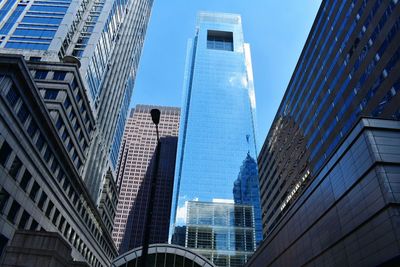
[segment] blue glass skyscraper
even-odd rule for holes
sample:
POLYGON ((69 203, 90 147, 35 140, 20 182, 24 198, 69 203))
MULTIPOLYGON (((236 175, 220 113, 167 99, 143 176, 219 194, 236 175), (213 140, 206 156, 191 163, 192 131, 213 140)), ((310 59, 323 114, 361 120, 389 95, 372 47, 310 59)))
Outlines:
POLYGON ((149 0, 113 0, 109 1, 101 0, 37 0, 33 1, 17 0, 5 0, 0 2, 0 53, 22 54, 27 60, 38 61, 64 62, 70 56, 76 57, 80 62, 79 70, 94 113, 97 119, 94 137, 90 147, 89 157, 84 165, 83 177, 93 200, 99 202, 106 176, 113 176, 116 166, 127 114, 145 35, 153 1, 149 0))
POLYGON ((188 247, 208 257, 218 266, 241 266, 253 252, 257 242, 261 241, 260 205, 258 196, 245 199, 236 195, 237 180, 254 183, 249 187, 258 189, 258 179, 245 179, 243 168, 253 168, 245 173, 257 174, 257 164, 242 165, 250 160, 254 162, 257 157, 255 134, 255 98, 249 45, 244 43, 240 15, 200 12, 198 18, 195 39, 189 40, 185 73, 184 88, 185 93, 181 121, 175 177, 170 237, 171 241, 188 247))

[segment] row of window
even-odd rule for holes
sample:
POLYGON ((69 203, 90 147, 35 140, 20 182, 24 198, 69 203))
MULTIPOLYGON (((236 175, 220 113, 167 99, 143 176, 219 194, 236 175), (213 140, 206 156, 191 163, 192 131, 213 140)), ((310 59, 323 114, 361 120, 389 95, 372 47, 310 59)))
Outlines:
MULTIPOLYGON (((368 74, 372 72, 373 67, 366 67, 366 73, 362 75, 358 82, 354 91, 346 90, 350 80, 360 66, 362 60, 366 57, 366 53, 372 45, 391 14, 396 4, 394 1, 391 1, 385 10, 376 27, 372 33, 367 45, 362 50, 359 57, 355 62, 348 77, 342 75, 346 66, 349 62, 349 60, 361 39, 367 31, 369 24, 381 5, 382 1, 376 1, 368 13, 359 33, 345 60, 344 64, 341 66, 332 83, 335 84, 330 86, 331 90, 335 87, 338 77, 345 77, 344 82, 335 94, 336 96, 332 104, 328 106, 328 110, 326 110, 319 121, 316 117, 326 105, 325 102, 329 99, 331 91, 329 90, 321 101, 316 102, 317 97, 319 97, 319 92, 321 88, 326 88, 325 83, 328 80, 323 81, 314 97, 311 105, 306 105, 308 97, 311 96, 311 88, 305 99, 301 100, 304 106, 301 106, 300 112, 296 111, 296 118, 303 118, 300 124, 301 128, 306 121, 314 103, 320 104, 315 114, 312 118, 319 122, 318 127, 313 134, 308 140, 308 148, 317 136, 318 131, 323 125, 327 118, 332 115, 335 107, 337 108, 337 113, 332 122, 325 130, 321 140, 317 142, 315 146, 312 150, 311 158, 315 158, 322 147, 324 140, 328 140, 328 135, 334 133, 333 129, 349 109, 354 97, 358 92, 363 84, 369 76, 368 74), (339 98, 344 98, 344 104, 337 106, 339 98), (305 116, 301 113, 305 105, 308 108, 305 116), (345 98, 346 92, 350 95, 345 98)), ((343 123, 343 129, 335 136, 326 149, 323 157, 319 157, 314 167, 316 169, 320 168, 326 159, 333 151, 345 134, 349 131, 351 126, 356 121, 356 116, 352 113, 349 119, 343 123)), ((379 87, 390 70, 396 64, 396 60, 389 65, 385 67, 381 81, 376 84, 375 91, 379 87)), ((353 22, 352 26, 347 29, 347 33, 345 38, 338 53, 342 53, 348 38, 352 33, 356 22, 353 22)), ((367 4, 364 1, 356 17, 358 21, 367 4)), ((396 22, 386 39, 394 36, 396 32, 394 29, 397 23, 396 22)), ((314 122, 312 120, 308 125, 304 133, 307 134, 314 122)), ((379 56, 374 59, 374 66, 380 60, 379 56)), ((370 97, 375 94, 370 90, 366 97, 370 97)), ((386 94, 393 96, 394 89, 386 94)), ((336 63, 338 56, 332 63, 336 63)), ((332 65, 328 72, 329 74, 332 69, 332 65)), ((277 209, 272 209, 273 214, 277 209)), ((268 211, 272 207, 269 204, 268 211)), ((382 53, 378 52, 379 55, 382 55, 384 49, 382 53)), ((386 41, 387 46, 390 41, 386 41)), ((276 203, 277 207, 281 203, 276 203)), ((366 103, 369 101, 365 101, 361 103, 366 103)), ((270 215, 268 219, 272 219, 270 215)), ((343 27, 345 23, 340 26, 343 27)), ((349 10, 347 16, 349 16, 349 10)), ((386 100, 384 103, 388 103, 386 100)))
MULTIPOLYGON (((14 158, 8 170, 9 175, 19 184, 19 186, 61 233, 88 261, 90 263, 96 266, 100 265, 84 243, 75 232, 72 227, 61 213, 55 206, 48 196, 31 174, 28 169, 24 168, 22 163, 18 156, 14 154, 14 158)), ((41 228, 37 221, 32 217, 28 211, 24 210, 18 202, 12 199, 9 193, 3 188, 0 190, 0 213, 6 216, 8 221, 19 229, 41 230, 41 228), (8 210, 7 209, 7 203, 11 203, 8 210), (30 219, 30 226, 28 223, 30 219)), ((0 164, 6 169, 13 152, 9 144, 5 140, 0 149, 0 164)), ((78 203, 78 198, 76 194, 74 197, 74 203, 78 203)), ((64 189, 69 189, 64 183, 64 189)))
POLYGON ((72 55, 77 57, 80 58, 83 54, 83 52, 90 38, 91 34, 93 31, 97 21, 103 8, 105 2, 103 0, 101 1, 95 1, 95 2, 91 9, 87 18, 86 19, 77 42, 74 47, 72 54, 72 55))
POLYGON ((68 48, 68 47, 72 41, 72 39, 74 35, 77 30, 77 28, 83 17, 85 11, 89 2, 89 0, 83 0, 80 5, 77 12, 76 11, 75 17, 67 34, 64 40, 61 48, 59 52, 59 56, 61 60, 65 55, 68 48))
MULTIPOLYGON (((336 117, 332 122, 330 127, 334 127, 337 123, 342 117, 345 113, 344 108, 350 105, 354 97, 362 87, 379 62, 380 56, 384 53, 386 49, 393 39, 400 26, 400 19, 398 19, 396 23, 393 25, 392 30, 393 34, 389 34, 386 38, 378 51, 378 57, 374 57, 365 69, 357 83, 354 90, 346 100, 347 104, 342 107, 342 111, 339 110, 336 117)), ((385 67, 380 76, 376 80, 373 85, 366 93, 364 98, 362 99, 358 109, 356 112, 357 115, 361 114, 361 111, 365 108, 369 101, 375 94, 398 61, 400 53, 400 48, 394 54, 385 67)), ((313 159, 320 149, 322 145, 326 139, 322 138, 315 146, 311 154, 310 158, 313 159)), ((325 158, 329 156, 334 147, 331 144, 331 149, 328 149, 325 153, 325 158)), ((324 121, 320 121, 320 127, 322 128, 324 121)), ((327 134, 332 133, 327 130, 327 134)), ((329 111, 325 113, 333 113, 329 111)), ((342 133, 343 137, 346 133, 342 133)))
MULTIPOLYGON (((72 184, 61 168, 45 139, 34 120, 30 116, 29 112, 24 103, 19 103, 21 99, 14 86, 11 86, 6 95, 7 101, 13 109, 17 109, 17 117, 23 125, 29 124, 25 128, 28 134, 50 169, 55 176, 67 195, 73 203, 77 205, 77 210, 81 213, 82 217, 87 224, 92 233, 100 243, 103 248, 107 253, 110 259, 114 256, 111 250, 102 238, 99 230, 93 221, 95 221, 93 215, 90 215, 85 208, 87 205, 83 199, 78 201, 79 195, 72 186, 72 184), (16 108, 20 105, 20 109, 16 108), (28 124, 29 119, 30 117, 30 121, 28 124)), ((4 155, 8 155, 5 152, 4 155)))

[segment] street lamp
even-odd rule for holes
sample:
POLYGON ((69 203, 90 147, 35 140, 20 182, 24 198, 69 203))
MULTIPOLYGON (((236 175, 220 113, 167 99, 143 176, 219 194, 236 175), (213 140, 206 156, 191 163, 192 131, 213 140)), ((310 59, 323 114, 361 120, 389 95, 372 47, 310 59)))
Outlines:
POLYGON ((161 146, 161 142, 159 136, 158 126, 160 119, 160 109, 152 109, 150 112, 152 120, 156 127, 157 141, 156 154, 155 159, 155 163, 152 172, 150 184, 150 194, 146 211, 146 216, 144 234, 143 238, 142 253, 142 265, 140 266, 147 267, 147 260, 149 243, 151 226, 152 221, 153 207, 155 192, 157 181, 158 171, 159 165, 159 161, 161 146))

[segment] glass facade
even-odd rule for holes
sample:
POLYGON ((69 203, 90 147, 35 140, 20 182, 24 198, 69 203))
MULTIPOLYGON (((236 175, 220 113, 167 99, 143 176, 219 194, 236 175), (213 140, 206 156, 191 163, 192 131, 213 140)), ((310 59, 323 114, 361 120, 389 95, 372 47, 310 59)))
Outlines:
POLYGON ((55 34, 69 7, 71 2, 70 0, 64 0, 50 1, 44 0, 36 1, 31 4, 25 1, 18 1, 8 0, 0 9, 0 17, 2 21, 4 21, 0 29, 0 34, 1 40, 0 47, 17 49, 40 50, 47 50, 55 35, 55 34))
MULTIPOLYGON (((151 267, 213 267, 214 265, 207 259, 201 255, 197 254, 190 250, 183 247, 178 246, 169 244, 153 244, 149 246, 147 259, 146 266, 151 267)), ((134 249, 122 254, 117 257, 112 264, 111 267, 142 267, 145 265, 142 261, 142 247, 134 249)))
POLYGON ((108 162, 111 167, 111 171, 115 171, 118 154, 126 119, 142 48, 153 1, 149 0, 136 1, 132 0, 84 0, 80 1, 66 0, 37 0, 33 1, 17 0, 5 0, 0 3, 0 52, 21 54, 33 61, 58 61, 71 60, 70 56, 76 57, 80 63, 80 72, 93 110, 97 115, 96 131, 100 131, 101 137, 91 142, 91 154, 95 155, 88 161, 92 166, 85 167, 84 177, 95 200, 101 193, 108 162))
MULTIPOLYGON (((251 234, 255 244, 261 241, 260 205, 258 196, 242 197, 247 194, 252 195, 252 191, 240 193, 237 189, 238 180, 251 187, 258 190, 257 164, 246 164, 250 158, 254 161, 257 157, 255 138, 255 99, 249 45, 244 43, 240 16, 232 14, 218 14, 201 12, 198 16, 196 34, 193 40, 189 40, 184 83, 184 98, 178 147, 171 218, 170 240, 189 247, 193 245, 193 235, 188 232, 189 207, 196 206, 196 201, 203 206, 203 212, 208 219, 214 218, 216 205, 224 206, 246 205, 252 208, 252 219, 255 230, 251 234), (255 179, 247 179, 250 173, 255 179)), ((243 249, 230 246, 228 250, 225 246, 213 245, 199 252, 207 256, 219 266, 242 266, 234 262, 246 261, 247 255, 243 249)), ((209 222, 207 231, 218 233, 216 224, 209 222)), ((223 220, 229 218, 224 215, 223 220)))
POLYGON ((218 203, 194 201, 187 201, 187 213, 185 231, 186 246, 195 252, 203 255, 212 260, 215 265, 220 266, 243 266, 248 258, 252 255, 255 249, 255 240, 254 213, 252 205, 241 205, 233 203, 218 203))

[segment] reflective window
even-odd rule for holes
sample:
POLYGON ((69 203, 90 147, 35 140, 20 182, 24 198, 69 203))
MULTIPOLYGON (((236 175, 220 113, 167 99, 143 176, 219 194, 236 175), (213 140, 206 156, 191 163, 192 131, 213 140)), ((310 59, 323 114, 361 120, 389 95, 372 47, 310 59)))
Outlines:
POLYGON ((233 51, 233 34, 232 32, 218 31, 208 30, 207 33, 207 48, 210 49, 224 50, 229 51, 233 51))

